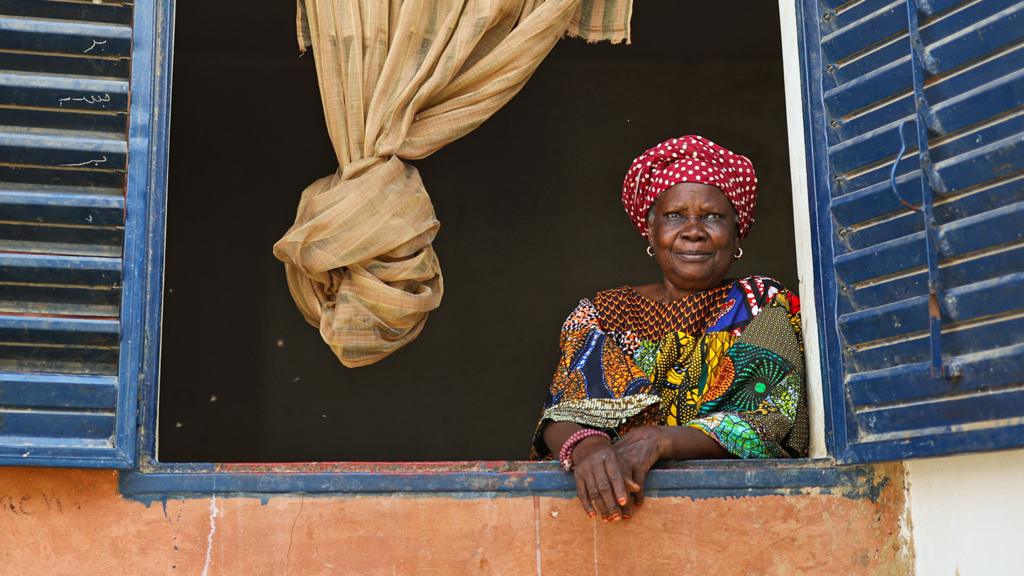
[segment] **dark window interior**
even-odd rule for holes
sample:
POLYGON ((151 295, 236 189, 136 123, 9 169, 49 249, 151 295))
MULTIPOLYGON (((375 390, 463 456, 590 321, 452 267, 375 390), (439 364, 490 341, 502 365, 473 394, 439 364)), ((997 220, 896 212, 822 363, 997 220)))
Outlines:
POLYGON ((290 225, 303 187, 337 166, 323 122, 312 53, 297 57, 292 3, 211 2, 181 2, 177 8, 158 438, 160 461, 356 461, 524 459, 556 360, 560 324, 579 299, 610 287, 656 281, 661 277, 620 206, 621 181, 631 159, 662 139, 695 132, 753 158, 762 186, 755 225, 733 274, 766 273, 796 288, 792 211, 777 6, 768 2, 745 3, 741 9, 727 3, 637 2, 631 46, 589 45, 578 39, 562 40, 520 94, 476 131, 417 163, 443 226, 435 244, 443 266, 446 297, 416 342, 374 366, 345 369, 293 306, 272 245, 290 225))

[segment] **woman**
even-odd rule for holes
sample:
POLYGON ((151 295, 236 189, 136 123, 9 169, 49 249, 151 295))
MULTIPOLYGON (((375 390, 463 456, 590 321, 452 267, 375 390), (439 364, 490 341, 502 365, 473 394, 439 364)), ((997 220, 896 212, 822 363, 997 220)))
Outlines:
POLYGON ((661 459, 758 458, 798 457, 806 454, 808 440, 798 298, 774 280, 756 276, 727 282, 726 277, 732 262, 742 257, 741 243, 752 224, 758 183, 750 160, 696 135, 665 141, 636 158, 625 177, 622 200, 633 223, 649 243, 647 250, 664 275, 661 283, 602 291, 592 300, 584 299, 565 321, 561 334, 562 357, 555 374, 534 442, 535 457, 555 456, 574 474, 579 498, 590 517, 600 514, 605 520, 627 519, 642 502, 645 475, 661 459))

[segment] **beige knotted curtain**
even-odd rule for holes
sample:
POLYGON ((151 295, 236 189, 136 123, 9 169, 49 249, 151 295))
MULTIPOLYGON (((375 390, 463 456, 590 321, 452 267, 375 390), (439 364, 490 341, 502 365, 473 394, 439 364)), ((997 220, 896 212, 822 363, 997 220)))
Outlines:
POLYGON ((474 129, 510 100, 522 87, 557 41, 567 33, 593 41, 628 41, 632 0, 299 0, 297 21, 300 49, 313 48, 326 123, 340 165, 336 173, 313 182, 302 194, 294 224, 274 247, 274 255, 285 263, 289 291, 306 320, 316 327, 344 365, 354 367, 374 363, 414 339, 422 329, 428 313, 439 305, 444 288, 438 260, 430 245, 440 226, 417 170, 401 160, 423 158, 474 129))

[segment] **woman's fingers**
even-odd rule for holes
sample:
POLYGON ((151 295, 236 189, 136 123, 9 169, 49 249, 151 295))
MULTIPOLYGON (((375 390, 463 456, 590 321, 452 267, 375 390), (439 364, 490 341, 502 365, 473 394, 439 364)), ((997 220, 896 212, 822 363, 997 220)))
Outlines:
POLYGON ((597 494, 596 501, 599 507, 603 507, 602 515, 607 518, 613 518, 620 515, 620 509, 613 492, 612 483, 608 476, 606 469, 602 467, 595 470, 594 477, 597 494))
POLYGON ((642 483, 638 482, 630 477, 625 478, 626 484, 626 490, 630 493, 634 493, 642 490, 642 483))
POLYGON ((574 476, 576 483, 577 493, 584 510, 589 517, 593 518, 596 514, 594 508, 591 497, 588 492, 586 483, 581 474, 577 472, 574 476))
POLYGON ((624 506, 628 501, 628 493, 626 487, 626 483, 622 471, 622 467, 618 457, 614 458, 609 458, 604 461, 604 465, 607 476, 610 482, 610 486, 613 497, 618 506, 624 506))
POLYGON ((644 499, 644 486, 647 470, 645 469, 634 469, 633 474, 633 480, 638 489, 632 490, 634 502, 638 506, 642 506, 644 499))
POLYGON ((594 509, 603 517, 608 517, 611 512, 601 496, 597 477, 592 470, 590 466, 582 469, 577 468, 577 474, 581 475, 585 484, 588 499, 594 509))

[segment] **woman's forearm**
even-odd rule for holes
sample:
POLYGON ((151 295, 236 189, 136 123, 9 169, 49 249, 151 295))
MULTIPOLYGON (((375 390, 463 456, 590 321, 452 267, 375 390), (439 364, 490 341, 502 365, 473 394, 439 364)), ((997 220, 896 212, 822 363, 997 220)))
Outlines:
POLYGON ((583 428, 582 426, 573 422, 549 422, 545 427, 543 433, 543 439, 550 452, 557 457, 561 448, 567 439, 574 433, 583 428))
POLYGON ((660 453, 661 460, 721 459, 734 457, 733 455, 703 432, 688 426, 664 426, 658 426, 662 440, 660 453))
MULTIPOLYGON (((662 439, 660 451, 660 459, 665 460, 720 459, 734 457, 718 443, 699 430, 688 426, 671 426, 663 425, 655 427, 659 430, 662 439)), ((550 422, 544 429, 543 438, 550 452, 557 455, 562 446, 571 435, 583 427, 575 422, 550 422)))

